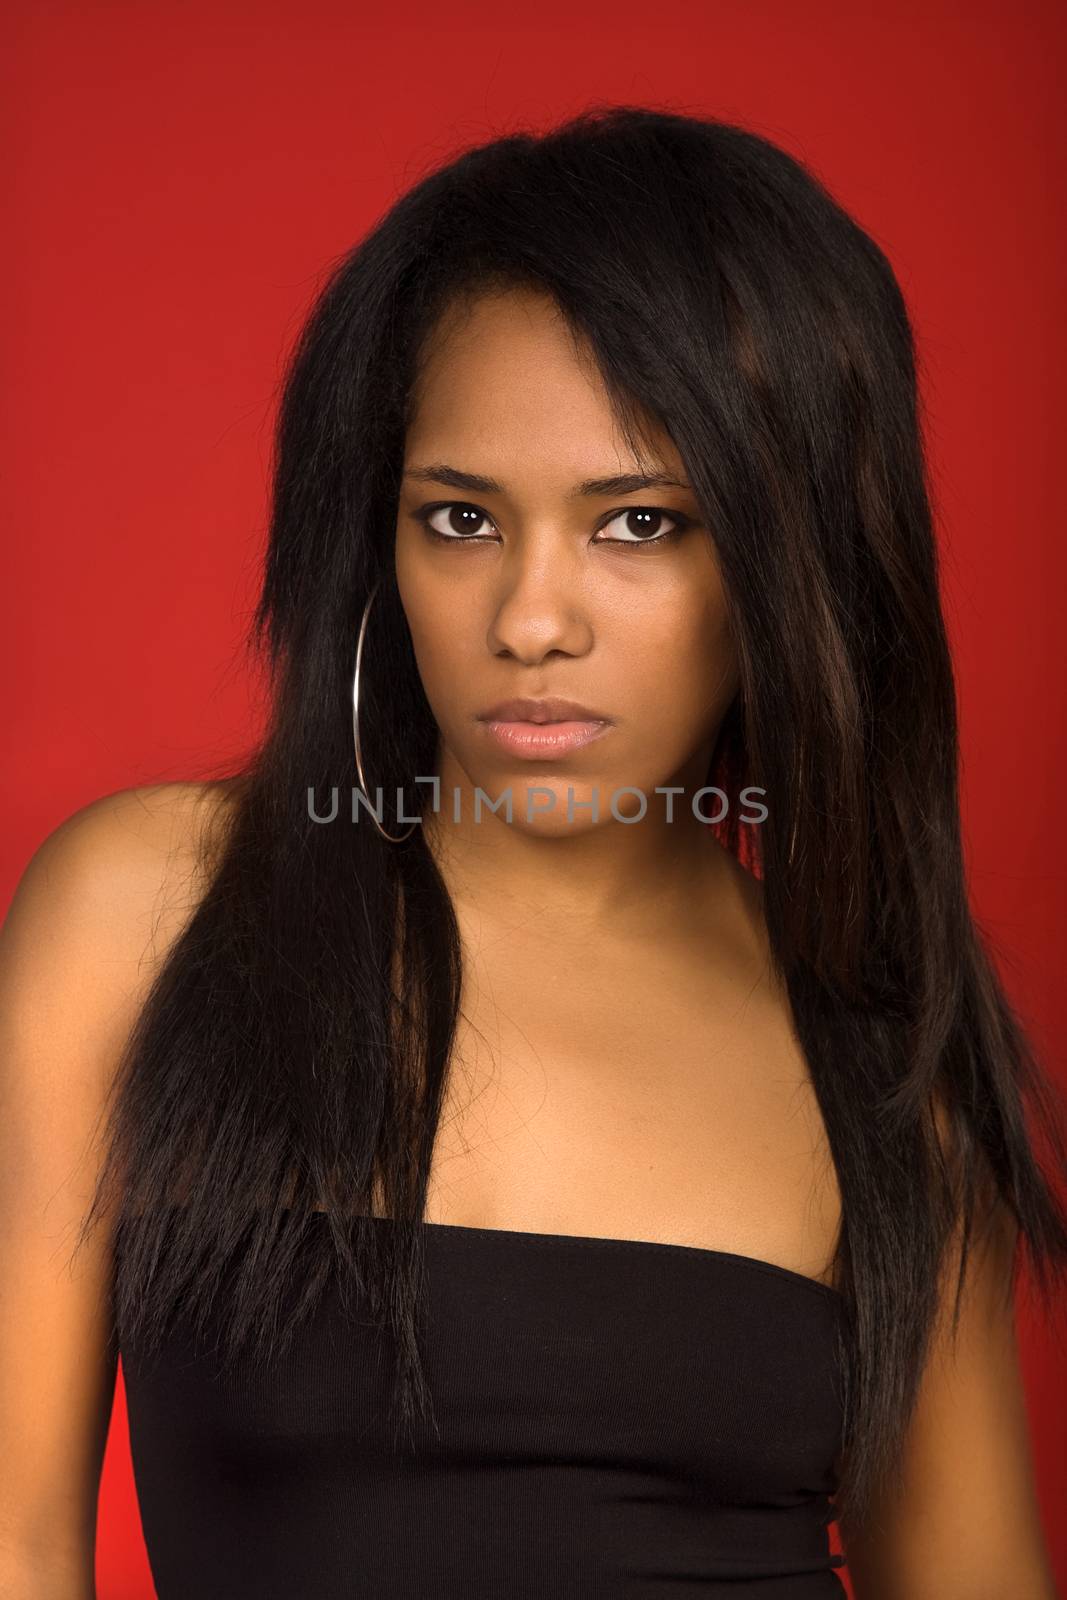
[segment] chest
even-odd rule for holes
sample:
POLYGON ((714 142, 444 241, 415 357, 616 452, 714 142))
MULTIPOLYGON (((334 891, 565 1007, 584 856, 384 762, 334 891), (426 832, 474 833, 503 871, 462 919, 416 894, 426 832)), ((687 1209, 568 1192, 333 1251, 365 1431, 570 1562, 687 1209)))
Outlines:
POLYGON ((510 929, 486 936, 465 935, 462 1010, 434 1150, 426 1215, 429 1221, 487 1227, 683 1243, 757 1257, 813 1277, 826 1276, 840 1220, 840 1199, 822 1119, 786 1002, 764 964, 724 957, 685 939, 666 945, 548 941, 510 929))

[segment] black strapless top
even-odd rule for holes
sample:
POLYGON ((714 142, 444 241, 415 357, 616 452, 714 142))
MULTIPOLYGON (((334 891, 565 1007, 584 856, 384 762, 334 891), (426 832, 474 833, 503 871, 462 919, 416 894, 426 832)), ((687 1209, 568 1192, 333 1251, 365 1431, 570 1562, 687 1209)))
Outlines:
POLYGON ((440 1437, 427 1428, 418 1452, 394 1451, 388 1409, 393 1367, 378 1329, 343 1318, 333 1282, 282 1358, 218 1375, 216 1360, 178 1323, 159 1356, 145 1362, 130 1348, 121 1349, 134 1469, 145 1540, 159 1600, 663 1600, 744 1594, 758 1600, 842 1600, 828 1537, 842 1420, 836 1333, 844 1302, 834 1290, 796 1272, 745 1256, 679 1245, 425 1223, 430 1317, 423 1347, 440 1437))

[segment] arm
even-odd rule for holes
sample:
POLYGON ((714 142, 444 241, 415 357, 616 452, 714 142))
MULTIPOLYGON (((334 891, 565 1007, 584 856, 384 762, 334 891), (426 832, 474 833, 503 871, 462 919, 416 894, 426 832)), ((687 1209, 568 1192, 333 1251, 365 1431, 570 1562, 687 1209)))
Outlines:
POLYGON ((0 936, 0 1437, 0 1593, 8 1600, 93 1600, 97 1494, 113 1399, 116 1363, 110 1307, 113 1232, 109 1216, 74 1255, 74 1245, 99 1169, 99 1124, 109 1083, 156 966, 183 920, 165 890, 171 877, 184 886, 190 881, 189 784, 109 795, 76 813, 44 840, 22 877, 0 936))
POLYGON ((952 1254, 952 1267, 898 1478, 863 1530, 840 1530, 856 1600, 1058 1600, 1042 1532, 1033 1476, 1025 1398, 1018 1358, 1010 1277, 1016 1227, 1005 1207, 998 1202, 986 1235, 975 1237, 963 1293, 956 1344, 953 1349, 950 1325, 958 1252, 952 1254))

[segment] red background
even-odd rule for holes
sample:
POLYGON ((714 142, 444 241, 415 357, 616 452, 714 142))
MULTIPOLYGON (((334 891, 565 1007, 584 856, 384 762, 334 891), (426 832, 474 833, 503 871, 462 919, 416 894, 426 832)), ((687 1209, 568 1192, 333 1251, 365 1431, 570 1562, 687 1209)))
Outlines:
MULTIPOLYGON (((806 160, 888 252, 912 307, 926 376, 947 615, 957 660, 962 720, 964 821, 975 912, 998 952, 1004 980, 1056 1076, 1066 1072, 1059 799, 1064 775, 1063 522, 1053 448, 1063 433, 1062 27, 1051 4, 883 4, 862 10, 824 0, 682 0, 669 7, 546 0, 516 16, 497 6, 417 1, 369 12, 344 4, 20 2, 4 11, 9 245, 4 255, 7 586, 0 621, 8 777, 0 871, 6 896, 42 837, 81 803, 121 787, 196 774, 250 737, 257 710, 237 652, 264 538, 266 465, 281 360, 328 262, 349 247, 405 187, 458 147, 522 124, 545 126, 597 98, 703 112, 746 123, 806 160)), ((1044 1522, 1061 1583, 1067 1586, 1067 1373, 1051 1339, 1023 1309, 1023 1353, 1044 1522)), ((120 1377, 99 1506, 98 1600, 139 1600, 152 1594, 134 1497, 120 1377)))

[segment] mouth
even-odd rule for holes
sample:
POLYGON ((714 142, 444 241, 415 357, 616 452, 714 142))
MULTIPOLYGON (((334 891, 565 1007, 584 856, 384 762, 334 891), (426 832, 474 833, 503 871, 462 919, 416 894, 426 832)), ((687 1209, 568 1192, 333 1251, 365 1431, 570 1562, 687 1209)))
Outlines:
POLYGON ((551 723, 578 722, 608 722, 612 720, 607 714, 567 699, 551 697, 538 699, 526 698, 515 698, 499 702, 479 714, 479 720, 490 722, 522 722, 540 725, 551 723))
POLYGON ((569 700, 555 699, 514 699, 498 703, 479 715, 477 719, 496 746, 503 751, 529 759, 549 760, 584 747, 608 732, 613 720, 604 714, 569 700))

